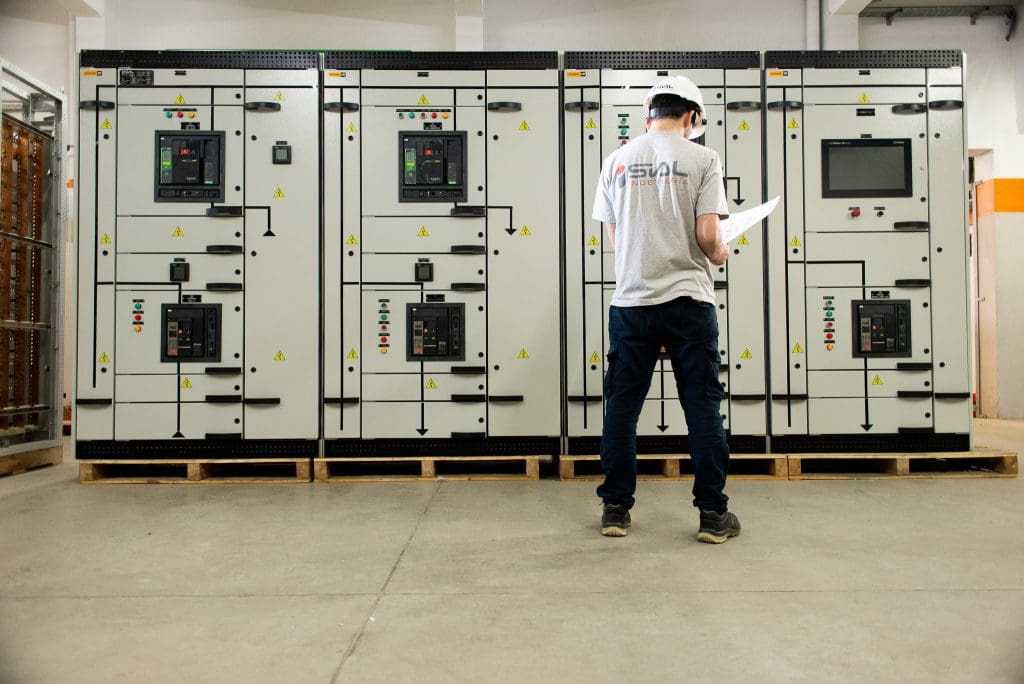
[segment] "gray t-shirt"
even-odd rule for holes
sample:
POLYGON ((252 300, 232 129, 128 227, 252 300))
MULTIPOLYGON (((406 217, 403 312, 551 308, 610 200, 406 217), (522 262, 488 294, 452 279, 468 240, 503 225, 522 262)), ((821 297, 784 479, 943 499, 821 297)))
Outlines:
POLYGON ((715 303, 712 265, 696 241, 696 216, 715 213, 724 218, 729 216, 719 156, 714 150, 687 140, 675 133, 647 132, 605 158, 598 184, 593 213, 593 219, 617 225, 615 259, 617 285, 611 304, 622 307, 656 305, 683 296, 710 303, 715 303))

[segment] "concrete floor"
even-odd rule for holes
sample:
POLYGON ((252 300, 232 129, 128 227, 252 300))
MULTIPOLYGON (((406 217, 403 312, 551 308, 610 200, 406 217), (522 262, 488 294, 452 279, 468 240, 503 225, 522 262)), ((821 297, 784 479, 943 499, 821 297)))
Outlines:
MULTIPOLYGON (((887 480, 820 482, 731 482, 733 507, 743 520, 744 535, 720 547, 698 544, 686 483, 642 483, 630 537, 608 540, 597 535, 599 511, 592 483, 528 482, 459 482, 348 485, 80 486, 72 462, 0 480, 0 683, 67 682, 446 682, 1023 682, 1024 672, 1024 480, 887 480)), ((1024 450, 1024 423, 977 421, 977 444, 1024 450)))

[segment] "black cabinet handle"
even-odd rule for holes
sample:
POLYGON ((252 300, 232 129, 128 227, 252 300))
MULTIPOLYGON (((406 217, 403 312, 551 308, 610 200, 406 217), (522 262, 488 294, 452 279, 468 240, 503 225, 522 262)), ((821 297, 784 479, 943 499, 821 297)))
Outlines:
POLYGON ((524 395, 488 395, 488 401, 494 403, 515 403, 524 401, 524 395))
POLYGON ((563 105, 564 110, 568 112, 585 111, 595 111, 599 109, 601 105, 597 102, 591 101, 577 101, 575 102, 568 102, 563 105))
POLYGON ((206 245, 206 252, 209 254, 228 255, 235 254, 241 254, 245 251, 242 245, 206 245))
POLYGON ((244 105, 244 110, 252 112, 276 112, 281 110, 281 104, 278 102, 266 102, 257 101, 253 102, 246 102, 244 105))
POLYGON ((220 404, 237 404, 242 403, 243 400, 241 395, 205 395, 205 403, 220 404))
POLYGON ((715 280, 714 283, 714 290, 721 290, 728 289, 728 285, 727 281, 719 281, 715 280))
POLYGON ((736 101, 732 102, 728 102, 726 105, 727 110, 730 111, 749 112, 760 111, 761 107, 761 103, 757 101, 736 101))
POLYGON ((323 104, 324 111, 333 113, 348 112, 356 112, 360 110, 360 106, 358 103, 350 102, 331 102, 323 104))
POLYGON ((450 249, 450 254, 471 255, 486 254, 486 246, 482 245, 452 245, 450 249))
POLYGON ((929 287, 931 283, 930 279, 897 279, 893 282, 895 287, 915 288, 929 287))
POLYGON ((111 101, 99 100, 84 100, 80 102, 80 109, 92 111, 100 111, 113 110, 115 107, 115 103, 111 101))
POLYGON ((768 110, 773 111, 800 110, 804 107, 801 101, 788 100, 772 101, 766 105, 768 110))
POLYGON ((929 362, 898 362, 896 366, 897 370, 913 370, 915 371, 932 370, 933 364, 929 362))
POLYGON ((282 400, 278 397, 248 397, 244 399, 244 405, 262 405, 266 406, 275 405, 280 405, 282 400))
POLYGON ((205 433, 205 438, 211 440, 221 440, 242 439, 242 433, 211 433, 207 432, 209 433, 205 433))
POLYGON ((958 400, 963 399, 971 399, 971 392, 935 392, 933 396, 937 399, 954 399, 958 400))
POLYGON ((109 406, 113 404, 112 399, 106 398, 78 398, 75 403, 80 406, 109 406))
POLYGON ((521 111, 523 105, 519 102, 503 101, 498 102, 492 102, 487 104, 488 111, 505 112, 514 112, 521 111))
POLYGON ((207 217, 212 217, 216 218, 225 217, 243 217, 243 206, 233 206, 221 205, 219 206, 214 206, 206 209, 205 213, 207 217))
POLYGON ((731 394, 730 398, 735 401, 766 401, 766 394, 731 394))
POLYGON ((910 103, 908 104, 901 104, 893 105, 891 108, 892 113, 904 115, 909 114, 919 114, 927 111, 928 106, 922 103, 910 103))
POLYGON ((241 367, 205 367, 205 374, 210 375, 239 375, 243 372, 241 367))
POLYGON ((771 396, 772 400, 781 401, 804 401, 808 400, 809 396, 808 394, 772 394, 771 396))
POLYGON ((244 286, 240 283, 206 283, 205 289, 211 291, 242 291, 244 286))
POLYGON ((957 100, 948 99, 944 100, 939 100, 928 102, 928 108, 939 111, 947 111, 961 109, 963 108, 964 104, 962 100, 957 100))
POLYGON ((586 403, 590 402, 597 403, 601 402, 603 398, 602 395, 569 395, 567 398, 570 403, 586 403))
POLYGON ((486 401, 486 398, 484 394, 452 394, 450 400, 455 403, 481 403, 486 401))
POLYGON ((928 221, 898 221, 893 223, 893 228, 896 230, 928 230, 930 225, 928 221))
POLYGON ((930 398, 933 396, 933 392, 929 390, 898 390, 896 394, 898 398, 930 398))
POLYGON ((451 374, 466 375, 478 375, 486 373, 486 366, 455 366, 451 367, 451 374))
POLYGON ((456 291, 484 291, 486 287, 484 283, 451 283, 449 289, 456 291))
POLYGON ((486 434, 485 432, 451 432, 450 435, 452 439, 481 439, 485 438, 486 434))
POLYGON ((334 404, 345 405, 359 404, 361 400, 357 397, 324 397, 324 403, 330 405, 334 404))
POLYGON ((450 210, 450 216, 455 217, 482 217, 486 216, 486 207, 482 206, 463 205, 461 206, 456 206, 450 210))
POLYGON ((720 364, 719 367, 719 372, 725 372, 729 370, 730 368, 729 364, 720 364))

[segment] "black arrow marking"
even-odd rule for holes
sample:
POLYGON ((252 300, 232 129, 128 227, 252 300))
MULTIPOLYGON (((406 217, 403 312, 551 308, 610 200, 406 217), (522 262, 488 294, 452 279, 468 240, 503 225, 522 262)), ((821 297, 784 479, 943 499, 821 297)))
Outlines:
POLYGON ((510 227, 503 230, 510 236, 512 235, 516 232, 514 228, 510 227))
POLYGON ((659 360, 660 368, 660 411, 660 424, 656 426, 663 433, 670 427, 666 424, 665 415, 665 391, 664 368, 664 360, 659 360))
POLYGON ((422 436, 429 430, 425 426, 425 395, 424 376, 423 361, 420 364, 421 367, 420 372, 421 377, 420 384, 421 391, 420 406, 420 427, 415 430, 422 436))
POLYGON ((728 181, 735 180, 736 184, 736 197, 732 200, 737 206, 741 205, 745 202, 745 198, 742 198, 741 183, 740 177, 731 177, 727 176, 725 179, 726 188, 726 192, 728 195, 728 181))
POLYGON ((867 360, 865 357, 864 362, 864 415, 865 419, 863 424, 860 425, 865 431, 869 431, 873 426, 870 421, 869 408, 869 398, 868 394, 869 390, 868 381, 868 375, 867 360))

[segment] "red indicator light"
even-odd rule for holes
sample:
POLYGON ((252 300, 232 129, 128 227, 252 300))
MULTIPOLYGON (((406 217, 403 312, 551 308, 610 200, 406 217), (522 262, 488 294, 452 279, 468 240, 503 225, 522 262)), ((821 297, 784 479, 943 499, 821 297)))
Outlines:
POLYGON ((140 321, 142 320, 142 316, 140 315, 135 315, 133 320, 140 321))
POLYGON ((826 338, 830 340, 834 337, 833 333, 827 333, 826 336, 826 338))
POLYGON ((855 208, 850 211, 852 218, 857 218, 861 215, 861 211, 860 208, 855 208))
POLYGON ((183 118, 184 115, 182 111, 178 111, 177 113, 177 117, 179 118, 183 118))

